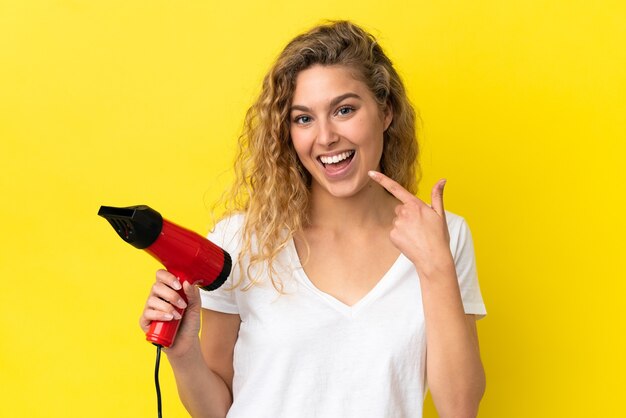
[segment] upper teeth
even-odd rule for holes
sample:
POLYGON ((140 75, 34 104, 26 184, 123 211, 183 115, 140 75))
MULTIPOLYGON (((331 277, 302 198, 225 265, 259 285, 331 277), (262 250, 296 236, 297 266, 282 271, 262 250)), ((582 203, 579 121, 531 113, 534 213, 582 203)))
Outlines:
POLYGON ((354 151, 348 151, 332 156, 320 156, 320 161, 324 164, 332 164, 337 163, 346 159, 352 155, 354 151))

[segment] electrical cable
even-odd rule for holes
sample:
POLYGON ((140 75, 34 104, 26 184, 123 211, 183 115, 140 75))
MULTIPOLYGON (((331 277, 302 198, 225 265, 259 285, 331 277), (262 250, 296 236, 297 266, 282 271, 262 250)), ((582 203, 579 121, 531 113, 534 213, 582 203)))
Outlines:
POLYGON ((156 360, 155 369, 155 375, 154 373, 156 391, 157 399, 157 408, 158 418, 161 418, 162 416, 161 393, 159 381, 159 369, 161 353, 162 346, 158 344, 154 344, 157 348, 156 360))

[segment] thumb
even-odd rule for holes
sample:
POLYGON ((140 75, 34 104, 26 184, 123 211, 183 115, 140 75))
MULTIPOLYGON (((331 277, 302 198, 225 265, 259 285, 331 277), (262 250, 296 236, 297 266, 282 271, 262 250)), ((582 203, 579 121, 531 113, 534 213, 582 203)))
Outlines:
POLYGON ((443 193, 445 185, 447 181, 446 179, 440 179, 434 186, 431 193, 431 206, 435 211, 438 214, 445 219, 445 213, 443 201, 443 193))
POLYGON ((190 308, 194 309, 200 304, 200 300, 199 289, 197 286, 193 285, 186 281, 183 281, 183 289, 187 298, 187 311, 191 310, 190 308))

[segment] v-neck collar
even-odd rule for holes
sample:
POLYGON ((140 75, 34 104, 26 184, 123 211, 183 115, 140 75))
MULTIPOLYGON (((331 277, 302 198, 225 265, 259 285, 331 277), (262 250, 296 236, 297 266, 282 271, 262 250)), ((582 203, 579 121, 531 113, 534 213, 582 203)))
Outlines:
POLYGON ((329 294, 317 288, 309 278, 303 268, 294 243, 293 237, 289 243, 288 248, 289 256, 294 266, 296 266, 295 273, 297 279, 315 294, 333 308, 345 316, 350 317, 354 317, 388 288, 393 285, 393 278, 399 276, 402 271, 408 267, 413 267, 412 263, 401 253, 390 267, 378 281, 375 286, 371 289, 358 301, 352 305, 348 305, 329 294))

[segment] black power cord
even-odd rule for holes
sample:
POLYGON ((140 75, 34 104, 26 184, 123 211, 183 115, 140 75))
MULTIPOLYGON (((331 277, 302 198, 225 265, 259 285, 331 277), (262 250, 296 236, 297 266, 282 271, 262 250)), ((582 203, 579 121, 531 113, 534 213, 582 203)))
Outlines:
POLYGON ((161 393, 159 381, 159 369, 161 353, 162 346, 158 344, 154 344, 157 348, 156 360, 155 369, 155 375, 154 373, 156 391, 157 399, 157 408, 158 418, 161 418, 162 416, 161 393))

